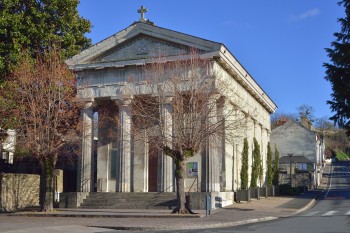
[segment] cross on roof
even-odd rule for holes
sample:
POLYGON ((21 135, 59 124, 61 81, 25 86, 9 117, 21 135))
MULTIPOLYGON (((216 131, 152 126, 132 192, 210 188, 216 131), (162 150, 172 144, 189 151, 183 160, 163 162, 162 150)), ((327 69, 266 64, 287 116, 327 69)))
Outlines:
POLYGON ((144 16, 147 11, 148 13, 148 9, 144 8, 144 6, 141 6, 141 9, 137 10, 139 11, 137 12, 141 14, 141 18, 138 20, 143 22, 146 21, 145 17, 144 16))

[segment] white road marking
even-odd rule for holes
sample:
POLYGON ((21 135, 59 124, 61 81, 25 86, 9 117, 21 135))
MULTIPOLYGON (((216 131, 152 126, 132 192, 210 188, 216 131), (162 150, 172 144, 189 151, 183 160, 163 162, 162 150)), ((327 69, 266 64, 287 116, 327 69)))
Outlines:
POLYGON ((350 211, 346 212, 345 216, 346 215, 350 215, 350 211))
POLYGON ((330 211, 326 213, 321 216, 329 216, 333 215, 339 211, 330 211))
POLYGON ((304 217, 308 216, 312 216, 320 212, 321 211, 316 211, 314 212, 310 212, 306 214, 305 214, 301 216, 306 216, 304 217))

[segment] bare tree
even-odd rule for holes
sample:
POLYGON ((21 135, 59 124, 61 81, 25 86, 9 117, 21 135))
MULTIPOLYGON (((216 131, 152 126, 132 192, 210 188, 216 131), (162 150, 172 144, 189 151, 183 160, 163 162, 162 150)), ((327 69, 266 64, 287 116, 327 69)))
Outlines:
POLYGON ((299 116, 299 121, 301 121, 303 117, 306 117, 307 120, 311 122, 314 122, 315 120, 314 112, 315 112, 314 108, 312 106, 305 104, 298 106, 297 109, 299 116))
POLYGON ((78 124, 79 114, 75 99, 76 94, 75 77, 73 73, 69 71, 67 66, 61 58, 59 54, 59 49, 52 48, 45 52, 42 57, 32 60, 27 53, 23 53, 23 58, 21 63, 15 70, 11 78, 5 81, 1 94, 1 99, 6 100, 8 104, 5 109, 0 106, 3 119, 3 123, 7 123, 6 128, 11 128, 16 130, 16 151, 36 158, 40 163, 43 171, 44 189, 41 199, 41 211, 51 211, 53 208, 53 172, 59 153, 61 153, 66 144, 71 142, 71 138, 75 136, 75 130, 78 124))
POLYGON ((297 114, 293 113, 286 113, 276 112, 271 115, 271 128, 273 129, 279 126, 289 120, 296 121, 298 121, 298 117, 297 114))
POLYGON ((316 118, 315 123, 315 127, 316 131, 322 135, 322 136, 326 136, 329 133, 333 134, 331 133, 335 131, 336 131, 336 126, 335 128, 334 123, 329 120, 329 117, 325 116, 324 117, 318 118, 316 118))
POLYGON ((134 131, 144 136, 142 140, 151 141, 156 141, 156 147, 162 150, 164 154, 171 157, 174 161, 178 206, 173 212, 185 214, 191 212, 185 205, 185 188, 184 183, 185 179, 186 161, 201 152, 205 147, 222 149, 222 141, 235 141, 242 135, 246 125, 245 114, 235 105, 231 103, 229 97, 234 95, 234 91, 229 89, 230 85, 224 83, 224 79, 220 78, 220 73, 214 68, 215 62, 200 58, 199 52, 190 52, 190 55, 178 56, 170 60, 166 57, 160 57, 145 65, 142 83, 134 84, 128 87, 134 91, 134 99, 132 108, 134 119, 134 131))

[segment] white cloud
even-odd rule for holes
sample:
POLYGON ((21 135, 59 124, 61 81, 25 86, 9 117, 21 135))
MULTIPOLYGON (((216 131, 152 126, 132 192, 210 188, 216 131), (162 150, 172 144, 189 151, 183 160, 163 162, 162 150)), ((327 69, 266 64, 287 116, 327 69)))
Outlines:
POLYGON ((320 10, 316 8, 309 10, 301 14, 295 15, 294 14, 289 16, 290 21, 299 21, 312 17, 316 16, 320 14, 320 10))

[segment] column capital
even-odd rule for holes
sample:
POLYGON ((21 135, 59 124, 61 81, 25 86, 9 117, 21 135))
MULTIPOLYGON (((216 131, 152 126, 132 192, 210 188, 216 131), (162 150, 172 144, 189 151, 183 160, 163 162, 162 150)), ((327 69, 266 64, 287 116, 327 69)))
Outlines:
POLYGON ((83 102, 83 109, 90 109, 90 108, 94 107, 94 102, 90 101, 92 102, 83 102))
POLYGON ((112 98, 113 102, 114 100, 115 102, 118 106, 129 106, 134 98, 134 96, 130 95, 124 95, 126 96, 122 96, 118 98, 112 98))
POLYGON ((82 109, 87 109, 95 107, 95 105, 94 98, 82 98, 84 99, 80 99, 79 98, 78 103, 81 104, 82 109))
POLYGON ((210 95, 210 99, 217 100, 219 100, 221 96, 222 95, 218 93, 214 93, 210 95))
POLYGON ((163 99, 163 103, 166 104, 171 104, 173 100, 174 97, 172 96, 166 96, 161 99, 163 99))

